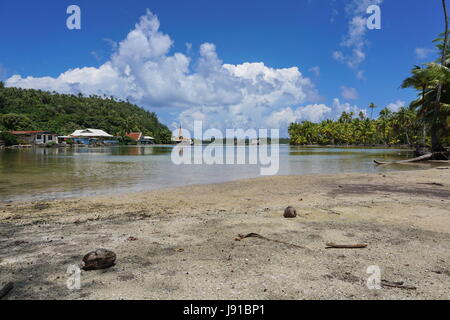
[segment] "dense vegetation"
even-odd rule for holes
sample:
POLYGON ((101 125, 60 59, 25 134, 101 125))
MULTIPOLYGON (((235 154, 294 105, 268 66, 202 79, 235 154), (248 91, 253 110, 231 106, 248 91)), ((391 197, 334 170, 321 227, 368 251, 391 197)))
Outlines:
MULTIPOLYGON (((393 112, 386 108, 381 111, 378 119, 374 120, 367 118, 364 113, 360 113, 357 118, 353 113, 343 112, 338 121, 326 120, 319 123, 314 123, 307 121, 300 123, 294 123, 290 125, 289 132, 291 139, 291 144, 300 145, 310 145, 314 144, 323 145, 382 145, 405 144, 411 145, 418 144, 422 144, 424 139, 423 130, 423 125, 418 121, 417 114, 408 108, 403 107, 397 112, 393 112)), ((429 138, 425 135, 425 139, 429 142, 429 138)))
POLYGON ((81 95, 73 95, 53 93, 36 90, 13 88, 6 88, 0 81, 0 131, 17 130, 47 130, 63 135, 67 135, 78 129, 92 128, 101 129, 113 135, 122 136, 127 132, 138 131, 154 137, 157 143, 170 143, 171 133, 167 127, 159 122, 155 113, 147 111, 131 103, 110 98, 95 96, 85 97, 81 95))
POLYGON ((0 132, 0 145, 2 145, 2 141, 6 146, 11 146, 18 145, 20 142, 17 136, 14 135, 8 132, 0 132))
MULTIPOLYGON (((436 40, 438 49, 442 52, 443 58, 436 62, 427 63, 422 66, 415 66, 412 71, 412 75, 402 83, 401 88, 412 88, 418 91, 418 99, 414 101, 407 107, 403 107, 396 113, 386 108, 381 110, 378 119, 367 118, 363 112, 356 117, 353 113, 343 113, 338 121, 327 120, 320 123, 312 123, 307 121, 300 123, 294 123, 290 125, 289 132, 292 144, 307 144, 366 145, 381 144, 385 145, 400 144, 431 146, 432 150, 436 152, 443 151, 443 146, 450 145, 450 52, 447 45, 448 37, 447 32, 444 37, 436 40)), ((369 107, 372 113, 376 106, 372 103, 369 107)))

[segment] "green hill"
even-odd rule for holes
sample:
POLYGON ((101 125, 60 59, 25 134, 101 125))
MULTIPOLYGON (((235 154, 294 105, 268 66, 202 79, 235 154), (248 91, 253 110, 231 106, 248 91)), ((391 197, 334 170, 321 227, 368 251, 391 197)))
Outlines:
POLYGON ((154 137, 157 143, 170 143, 171 133, 167 127, 159 122, 155 113, 147 111, 128 102, 106 97, 76 95, 53 93, 37 90, 14 88, 6 88, 0 81, 0 131, 5 130, 48 130, 63 135, 67 135, 78 129, 92 128, 101 129, 113 135, 122 135, 126 132, 139 131, 154 137))

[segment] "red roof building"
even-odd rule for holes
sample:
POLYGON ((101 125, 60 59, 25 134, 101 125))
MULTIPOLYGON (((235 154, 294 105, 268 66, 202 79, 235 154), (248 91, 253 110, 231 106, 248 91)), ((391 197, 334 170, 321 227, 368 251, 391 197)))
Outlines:
POLYGON ((139 142, 141 140, 142 134, 141 132, 130 132, 132 133, 127 133, 126 136, 137 142, 139 142))
POLYGON ((8 132, 14 135, 24 135, 41 134, 51 134, 51 132, 47 131, 10 131, 8 132))
POLYGON ((143 136, 142 132, 132 132, 125 135, 134 141, 135 141, 139 144, 147 145, 148 144, 153 144, 155 143, 155 139, 153 137, 149 136, 143 136))

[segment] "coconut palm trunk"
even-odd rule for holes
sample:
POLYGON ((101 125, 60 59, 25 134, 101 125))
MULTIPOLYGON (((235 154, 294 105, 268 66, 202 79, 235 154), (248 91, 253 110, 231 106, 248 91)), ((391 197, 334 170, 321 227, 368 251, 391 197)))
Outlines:
MULTIPOLYGON (((431 137, 432 151, 435 152, 442 151, 442 147, 440 144, 440 140, 438 134, 439 127, 438 120, 441 104, 441 100, 443 83, 440 80, 438 87, 434 109, 433 115, 431 131, 431 137)), ((448 16, 446 4, 446 0, 442 0, 443 9, 444 13, 445 21, 445 33, 443 51, 442 49, 441 65, 444 66, 446 65, 446 57, 448 41, 449 34, 448 29, 448 16)))
POLYGON ((424 122, 423 126, 422 139, 422 146, 425 147, 426 145, 426 125, 424 122))

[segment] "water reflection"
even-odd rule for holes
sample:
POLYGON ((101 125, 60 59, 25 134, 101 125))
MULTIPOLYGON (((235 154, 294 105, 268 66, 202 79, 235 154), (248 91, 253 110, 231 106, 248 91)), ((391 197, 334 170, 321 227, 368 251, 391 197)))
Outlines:
MULTIPOLYGON (((67 149, 50 149, 4 150, 0 151, 0 201, 60 198, 70 196, 79 196, 120 192, 138 191, 164 187, 203 183, 213 183, 260 176, 260 167, 256 165, 174 165, 171 160, 172 146, 129 146, 122 147, 85 148, 67 149)), ((394 170, 412 170, 418 167, 405 165, 374 167, 373 158, 385 161, 404 159, 411 156, 411 151, 392 149, 328 148, 302 148, 283 145, 280 149, 280 175, 298 174, 354 172, 372 172, 394 170)), ((235 153, 248 153, 248 147, 239 146, 235 153)))

